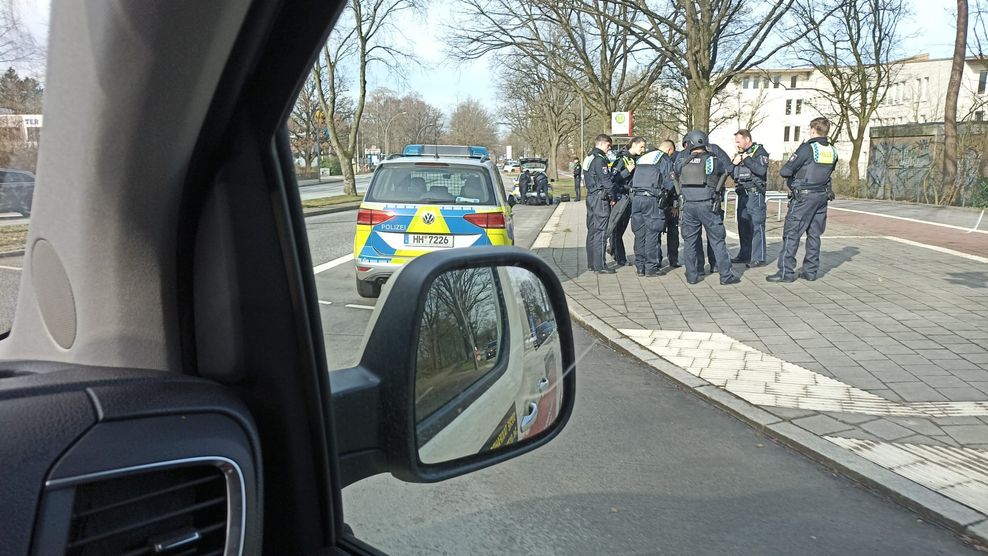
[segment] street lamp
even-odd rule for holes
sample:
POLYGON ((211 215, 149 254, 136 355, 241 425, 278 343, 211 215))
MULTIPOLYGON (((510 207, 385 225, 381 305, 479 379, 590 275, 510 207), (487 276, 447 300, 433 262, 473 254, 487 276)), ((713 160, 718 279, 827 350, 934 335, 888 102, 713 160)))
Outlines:
POLYGON ((403 115, 407 114, 407 112, 403 111, 392 116, 388 121, 385 128, 384 135, 384 155, 385 157, 391 154, 390 152, 389 137, 389 131, 390 127, 394 120, 403 115))

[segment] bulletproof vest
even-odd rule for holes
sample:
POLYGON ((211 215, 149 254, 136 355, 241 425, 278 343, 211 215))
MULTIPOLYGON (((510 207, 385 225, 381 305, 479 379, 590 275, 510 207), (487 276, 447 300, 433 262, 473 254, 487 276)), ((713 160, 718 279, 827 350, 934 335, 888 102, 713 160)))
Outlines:
MULTIPOLYGON (((762 185, 762 180, 751 171, 748 167, 743 164, 741 164, 734 167, 732 177, 737 183, 743 187, 750 187, 758 185, 762 185)), ((762 147, 758 144, 754 144, 744 152, 749 152, 753 155, 762 147)))
POLYGON ((660 151, 653 151, 644 154, 638 160, 635 171, 632 176, 631 189, 636 192, 645 192, 653 196, 657 197, 662 193, 660 185, 662 178, 658 164, 665 155, 660 151))
POLYGON ((701 154, 685 155, 690 157, 681 169, 679 178, 682 189, 682 194, 686 201, 702 201, 712 199, 717 185, 718 176, 714 174, 715 168, 715 158, 713 154, 706 152, 701 154))
POLYGON ((534 182, 537 187, 547 186, 549 182, 548 177, 543 173, 539 173, 534 177, 534 182))
POLYGON ((830 182, 830 177, 836 166, 837 158, 837 150, 831 145, 823 145, 817 141, 809 143, 812 153, 812 162, 803 165, 795 174, 795 180, 794 187, 818 187, 827 186, 830 182))

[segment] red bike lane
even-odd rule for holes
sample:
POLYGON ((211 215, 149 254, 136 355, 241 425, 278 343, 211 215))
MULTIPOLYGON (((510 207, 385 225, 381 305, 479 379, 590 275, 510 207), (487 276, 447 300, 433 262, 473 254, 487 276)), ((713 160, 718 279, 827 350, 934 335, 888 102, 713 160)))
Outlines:
POLYGON ((867 235, 892 236, 926 245, 949 249, 968 254, 988 258, 988 234, 983 231, 970 232, 937 224, 848 211, 831 206, 828 212, 828 221, 857 229, 867 235))

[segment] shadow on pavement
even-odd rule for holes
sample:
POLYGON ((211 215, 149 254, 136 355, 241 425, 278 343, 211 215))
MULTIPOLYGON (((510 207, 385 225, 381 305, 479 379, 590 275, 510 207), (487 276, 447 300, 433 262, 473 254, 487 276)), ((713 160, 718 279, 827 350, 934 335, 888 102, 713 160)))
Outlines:
POLYGON ((988 273, 984 272, 954 272, 947 274, 947 282, 957 285, 966 286, 970 288, 981 289, 988 288, 988 273))

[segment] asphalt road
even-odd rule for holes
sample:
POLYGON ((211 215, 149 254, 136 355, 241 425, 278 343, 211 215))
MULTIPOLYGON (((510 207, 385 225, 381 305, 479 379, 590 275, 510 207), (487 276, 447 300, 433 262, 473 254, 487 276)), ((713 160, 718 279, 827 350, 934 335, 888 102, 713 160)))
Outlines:
MULTIPOLYGON (((858 554, 959 554, 974 553, 944 529, 923 522, 917 515, 830 473, 671 384, 633 360, 620 356, 577 329, 578 397, 574 417, 559 438, 540 450, 493 468, 436 485, 405 484, 389 476, 376 476, 346 488, 343 494, 345 518, 361 539, 392 554, 858 554)), ((322 304, 322 320, 331 370, 354 365, 370 314, 373 301, 356 296, 351 261, 317 274, 317 286, 322 304)), ((310 239, 315 263, 332 261, 349 253, 354 231, 352 211, 308 219, 310 239)), ((515 212, 517 243, 529 246, 552 211, 545 207, 519 207, 515 212)))

